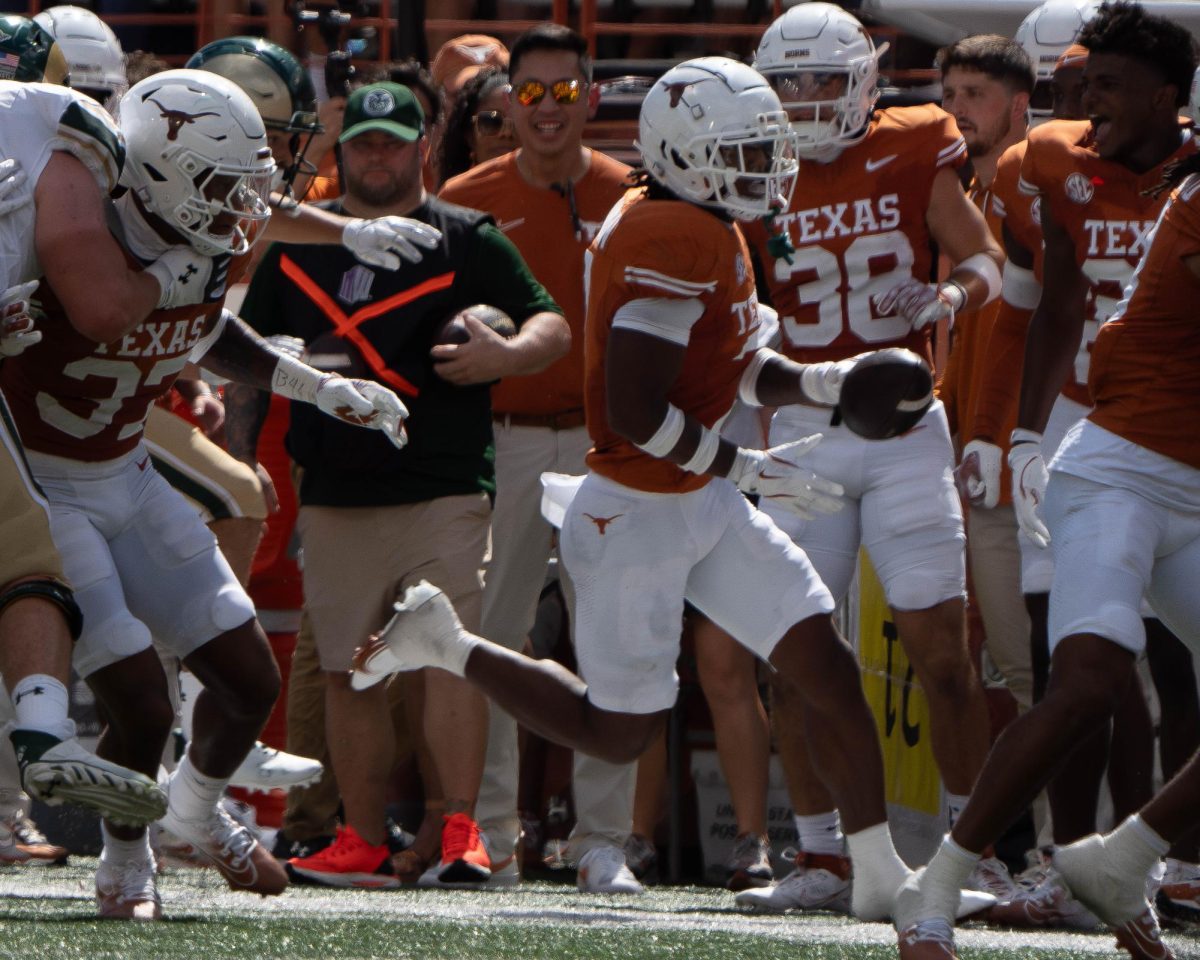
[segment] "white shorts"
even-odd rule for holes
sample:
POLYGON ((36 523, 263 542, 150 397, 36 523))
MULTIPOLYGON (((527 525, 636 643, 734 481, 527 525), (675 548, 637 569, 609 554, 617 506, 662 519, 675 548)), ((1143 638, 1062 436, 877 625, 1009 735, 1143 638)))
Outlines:
POLYGON ((726 480, 713 480, 701 489, 684 495, 639 492, 592 473, 588 475, 566 513, 559 550, 575 585, 576 650, 581 676, 588 684, 588 699, 600 709, 644 715, 671 708, 679 689, 676 671, 685 598, 759 657, 766 660, 786 631, 800 621, 833 611, 833 599, 802 552, 726 480))
POLYGON ((1066 636, 1091 633, 1105 638, 1139 655, 1145 648, 1142 601, 1145 594, 1163 622, 1197 654, 1200 648, 1200 513, 1181 511, 1147 499, 1127 488, 1110 486, 1054 470, 1047 489, 1045 518, 1052 529, 1056 574, 1050 594, 1049 637, 1051 650, 1066 636))
POLYGON ((124 457, 101 463, 88 463, 30 453, 32 471, 46 493, 51 509, 51 530, 84 617, 83 632, 74 649, 74 668, 83 677, 150 647, 152 638, 169 652, 182 659, 207 642, 253 618, 255 609, 193 507, 152 468, 146 448, 140 447, 124 457))
POLYGON ((763 509, 805 552, 837 600, 845 598, 856 567, 860 544, 866 547, 891 607, 896 610, 925 610, 947 600, 965 596, 965 537, 961 504, 952 477, 953 452, 944 409, 939 400, 913 430, 890 440, 870 441, 857 436, 842 425, 830 426, 830 410, 800 405, 781 406, 772 420, 769 445, 773 446, 819 432, 824 438, 803 460, 816 474, 844 485, 848 504, 836 514, 805 520, 777 504, 765 504, 763 509))
MULTIPOLYGON (((1023 594, 1049 593, 1052 587, 1055 569, 1054 550, 1037 546, 1022 531, 1018 532, 1021 566, 1021 589, 1023 594)), ((1090 408, 1060 394, 1055 401, 1043 435, 1042 452, 1044 462, 1048 465, 1051 461, 1070 427, 1090 413, 1090 408)), ((1043 511, 1043 521, 1048 520, 1043 511)))

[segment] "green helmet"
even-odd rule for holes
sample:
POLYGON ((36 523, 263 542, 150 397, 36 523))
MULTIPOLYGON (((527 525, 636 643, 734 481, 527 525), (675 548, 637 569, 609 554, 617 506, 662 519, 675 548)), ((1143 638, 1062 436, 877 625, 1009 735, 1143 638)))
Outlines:
POLYGON ((288 50, 266 39, 242 36, 220 39, 205 45, 187 61, 186 67, 216 73, 235 83, 246 92, 259 110, 267 128, 299 134, 320 132, 317 116, 315 88, 306 70, 288 50))
POLYGON ((28 82, 40 82, 65 85, 69 77, 69 69, 65 57, 51 34, 39 24, 32 20, 19 15, 0 15, 0 79, 28 82))

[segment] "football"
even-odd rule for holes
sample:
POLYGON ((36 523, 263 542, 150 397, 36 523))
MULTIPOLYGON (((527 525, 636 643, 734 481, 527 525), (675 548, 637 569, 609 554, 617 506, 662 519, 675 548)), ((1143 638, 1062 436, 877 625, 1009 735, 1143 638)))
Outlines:
POLYGON ((503 338, 511 337, 517 333, 516 325, 507 314, 495 307, 484 304, 477 304, 461 310, 446 318, 436 330, 433 338, 433 344, 461 344, 467 342, 469 338, 468 328, 463 317, 469 314, 482 322, 503 338))
POLYGON ((886 348, 862 357, 846 376, 842 384, 838 409, 847 428, 865 439, 880 440, 898 436, 915 426, 933 403, 933 378, 929 365, 918 354, 903 348, 886 348))

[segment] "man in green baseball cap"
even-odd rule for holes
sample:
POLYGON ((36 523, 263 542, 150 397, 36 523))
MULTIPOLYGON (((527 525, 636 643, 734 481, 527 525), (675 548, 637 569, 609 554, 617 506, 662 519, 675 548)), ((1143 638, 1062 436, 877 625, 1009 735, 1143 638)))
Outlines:
POLYGON ((361 87, 354 91, 348 99, 339 143, 343 143, 369 131, 382 131, 407 142, 416 142, 424 133, 424 115, 420 105, 410 88, 391 82, 380 82, 361 87))

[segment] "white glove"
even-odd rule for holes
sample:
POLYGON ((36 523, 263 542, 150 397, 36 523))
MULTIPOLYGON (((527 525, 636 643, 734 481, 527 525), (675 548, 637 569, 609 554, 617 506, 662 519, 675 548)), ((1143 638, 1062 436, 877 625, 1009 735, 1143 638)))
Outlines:
POLYGON ((822 440, 820 433, 799 440, 779 445, 764 451, 739 448, 728 476, 742 492, 758 494, 761 498, 770 499, 806 519, 813 519, 815 514, 832 514, 842 509, 844 489, 840 484, 825 479, 799 465, 797 461, 822 440))
POLYGON ((28 297, 39 287, 36 280, 9 288, 0 293, 0 358, 16 356, 42 340, 42 333, 34 328, 34 321, 29 312, 28 297))
POLYGON ((969 442, 964 449, 961 463, 955 471, 955 480, 962 498, 973 505, 991 509, 998 504, 1000 489, 1001 448, 991 442, 976 439, 969 442))
POLYGON ((284 334, 275 334, 265 338, 266 343, 279 353, 292 357, 299 360, 303 360, 307 351, 307 345, 303 339, 284 334))
POLYGON ((391 442, 401 448, 408 440, 402 424, 409 412, 393 391, 369 381, 347 379, 339 375, 327 374, 317 384, 314 403, 322 412, 353 425, 382 430, 391 442))
POLYGON ((398 449, 403 448, 409 440, 403 423, 410 413, 398 396, 391 390, 372 381, 356 379, 351 381, 358 389, 360 394, 373 404, 379 415, 376 425, 393 444, 398 449))
POLYGON ((909 277, 875 300, 876 310, 885 315, 896 313, 908 322, 915 331, 937 323, 944 318, 953 319, 955 313, 961 310, 966 302, 966 292, 960 284, 950 281, 934 285, 909 277))
POLYGON ((1038 514, 1038 508, 1043 504, 1048 475, 1041 452, 1041 434, 1019 428, 1013 431, 1013 441, 1008 454, 1008 462, 1012 475, 1012 481, 1014 508, 1020 528, 1035 545, 1044 548, 1050 544, 1050 533, 1038 514))
POLYGON ((0 217, 8 215, 30 203, 34 199, 32 190, 23 190, 27 178, 16 159, 9 158, 0 162, 0 217))
POLYGON ((801 373, 801 387, 806 397, 814 403, 835 406, 839 401, 842 384, 845 378, 864 354, 860 354, 854 357, 837 361, 827 361, 805 365, 801 373))
POLYGON ((389 216, 375 219, 352 219, 343 230, 342 243, 361 261, 369 265, 395 271, 403 260, 415 263, 422 260, 423 254, 419 247, 429 250, 435 249, 443 237, 439 230, 423 222, 398 216, 389 216))
POLYGON ((181 245, 170 248, 145 270, 159 281, 161 293, 157 306, 161 310, 203 303, 207 286, 211 276, 213 263, 212 258, 198 253, 188 246, 181 245))

